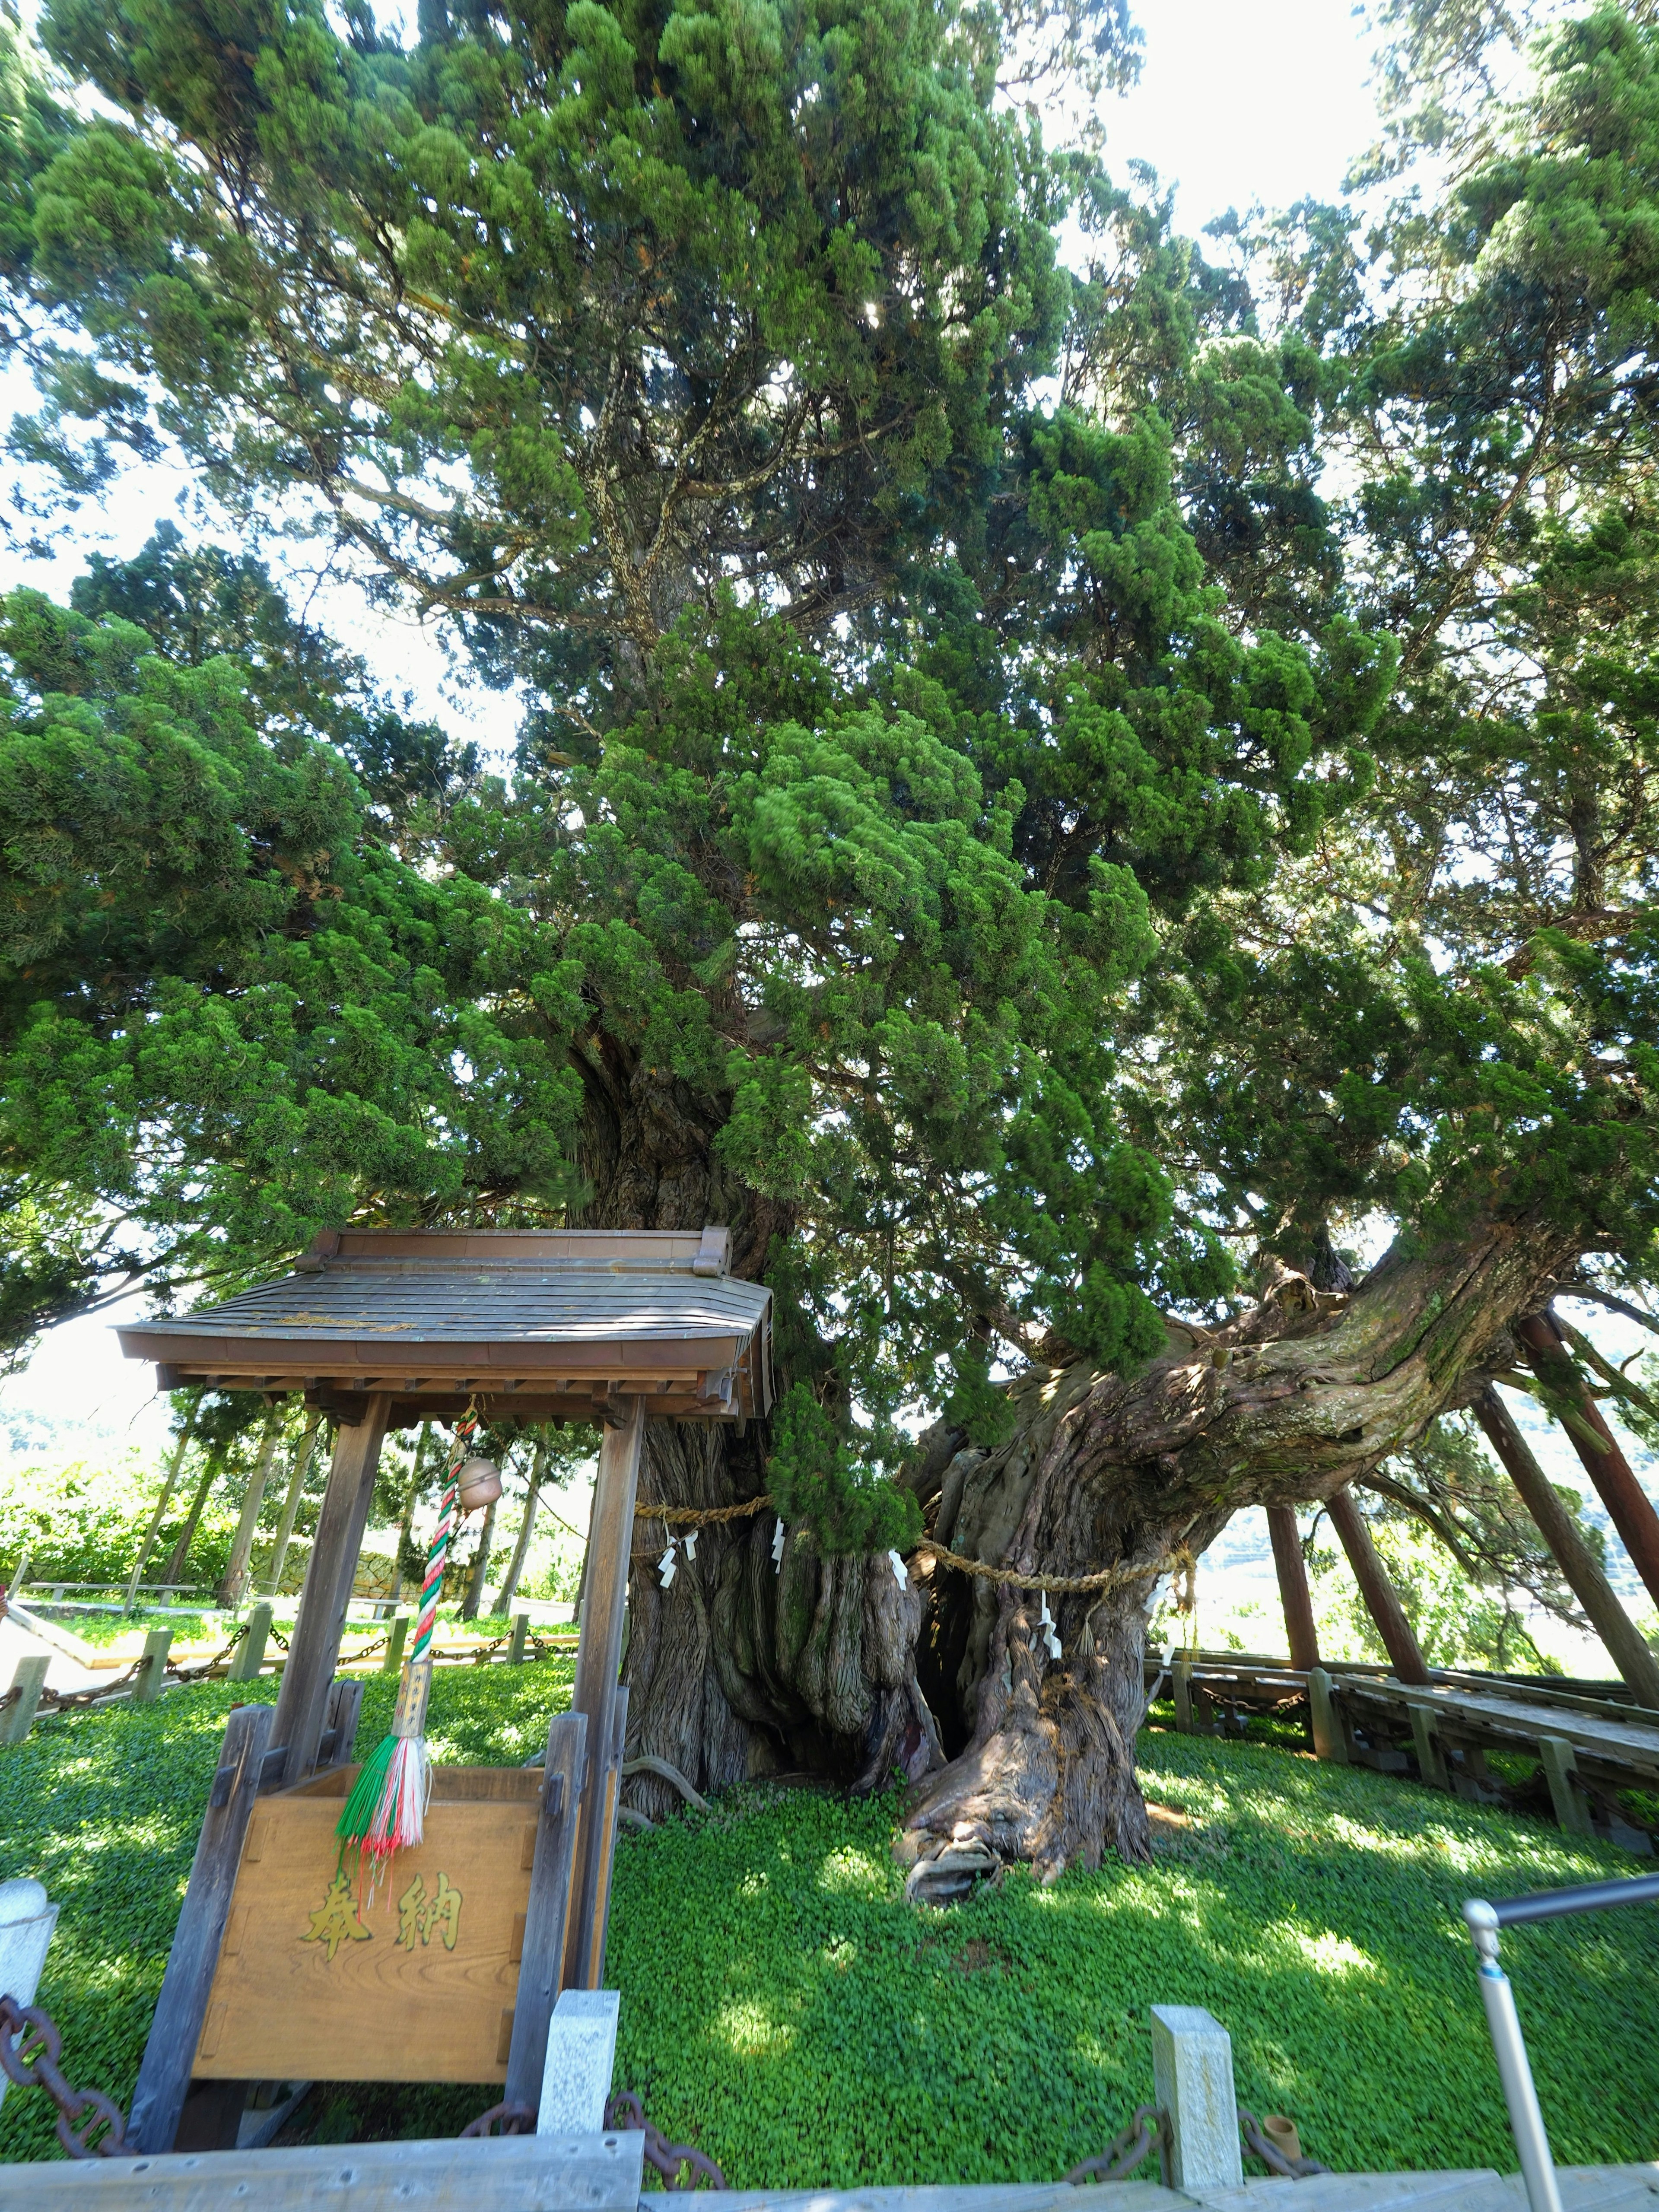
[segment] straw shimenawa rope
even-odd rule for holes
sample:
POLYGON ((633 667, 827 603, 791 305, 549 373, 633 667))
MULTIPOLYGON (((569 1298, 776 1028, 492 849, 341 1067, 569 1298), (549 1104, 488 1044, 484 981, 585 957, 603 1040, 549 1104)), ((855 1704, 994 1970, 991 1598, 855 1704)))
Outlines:
MULTIPOLYGON (((1023 1589, 1057 1595, 1098 1592, 1133 1581, 1155 1578, 1167 1572, 1186 1572, 1194 1566, 1193 1555, 1185 1547, 1176 1547, 1156 1561, 1122 1563, 1085 1576, 1061 1577, 1025 1573, 961 1555, 933 1540, 925 1539, 909 1554, 913 1559, 926 1555, 969 1576, 1023 1589)), ((772 1496, 766 1493, 730 1506, 710 1508, 678 1507, 641 1502, 635 1508, 636 1519, 656 1519, 672 1526, 696 1527, 728 1522, 752 1516, 773 1506, 772 1496)))

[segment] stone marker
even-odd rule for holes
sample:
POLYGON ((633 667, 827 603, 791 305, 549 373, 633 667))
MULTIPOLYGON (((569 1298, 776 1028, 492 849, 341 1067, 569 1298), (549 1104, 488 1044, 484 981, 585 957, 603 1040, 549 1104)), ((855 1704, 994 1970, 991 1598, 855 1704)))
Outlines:
MULTIPOLYGON (((27 1877, 0 1882, 0 1994, 10 1996, 24 2007, 33 2003, 59 1910, 49 1902, 44 1885, 27 1877)), ((8 2082, 0 2074, 0 2102, 3 2102, 8 2082)))
POLYGON ((16 1702, 0 1712, 0 1746, 21 1743, 30 1731, 45 1685, 51 1656, 47 1654, 25 1654, 18 1660, 11 1687, 16 1693, 16 1702))
POLYGON ((558 1996, 550 2021, 537 2126, 537 2135, 594 2134, 603 2131, 605 2108, 611 2089, 619 2014, 619 1992, 567 1989, 558 1996))
POLYGON ((1229 2034, 1203 2008, 1154 2005, 1151 2008, 1156 2100, 1170 2119, 1172 2184, 1177 2189, 1241 2187, 1243 2181, 1239 2127, 1229 2034))

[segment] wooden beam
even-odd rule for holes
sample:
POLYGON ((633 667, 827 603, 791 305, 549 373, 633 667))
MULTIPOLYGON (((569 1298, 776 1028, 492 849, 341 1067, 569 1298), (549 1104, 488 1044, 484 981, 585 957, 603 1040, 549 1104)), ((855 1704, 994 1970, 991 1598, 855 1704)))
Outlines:
POLYGON ((556 1715, 550 1723, 544 1763, 544 1781, 538 1821, 503 2100, 536 2108, 540 2100, 550 2018, 559 1991, 566 1942, 580 1790, 584 1773, 586 1721, 580 1713, 556 1715))
POLYGON ((1540 1381, 1571 1399, 1576 1419, 1562 1423, 1650 1596, 1659 1602, 1659 1519, 1582 1376, 1551 1316, 1540 1312, 1517 1324, 1516 1332, 1540 1381))
POLYGON ((191 2073, 233 1895, 244 1837, 260 1783, 264 1758, 272 1731, 273 1709, 258 1704, 242 1706, 229 1714, 221 1755, 133 2098, 128 2137, 140 2151, 159 2153, 172 2150, 190 2087, 191 2073))
POLYGON ((1383 1641, 1397 1678, 1404 1683, 1426 1686, 1431 1676, 1414 1635, 1350 1488, 1344 1487, 1328 1500, 1328 1510, 1346 1551, 1365 1603, 1383 1641))
POLYGON ((99 2159, 0 2166, 0 2212, 218 2212, 233 2204, 256 2212, 635 2212, 641 2185, 643 2135, 619 2130, 603 2136, 408 2141, 208 2152, 161 2157, 99 2159))
POLYGON ((643 1400, 632 1395, 622 1402, 620 1423, 604 1429, 590 1525, 572 1710, 586 1717, 585 1771, 576 1845, 574 1899, 563 1970, 564 1987, 595 1987, 588 1978, 608 1888, 607 1842, 615 1839, 604 1801, 605 1771, 612 1742, 624 1613, 645 1420, 643 1400))
POLYGON ((1320 1657, 1312 1604, 1294 1510, 1289 1506, 1272 1505, 1266 1508, 1292 1666, 1304 1672, 1320 1665, 1320 1657))
POLYGON ((378 1462, 391 1406, 388 1395, 368 1397, 361 1420, 339 1428, 276 1711, 274 1741, 287 1749, 282 1783, 290 1787, 307 1776, 316 1762, 358 1558, 366 1528, 378 1462))
POLYGON ((1659 1662, 1624 1607, 1496 1389, 1489 1384, 1473 1404, 1476 1418, 1577 1601, 1640 1706, 1659 1711, 1659 1662))

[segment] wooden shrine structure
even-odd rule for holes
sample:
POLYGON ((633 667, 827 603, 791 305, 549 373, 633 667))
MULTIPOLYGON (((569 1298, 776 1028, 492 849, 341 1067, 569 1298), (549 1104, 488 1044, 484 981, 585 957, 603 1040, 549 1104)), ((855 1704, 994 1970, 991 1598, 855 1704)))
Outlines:
POLYGON ((232 1712, 134 2099, 129 2136, 144 2154, 233 2145, 249 2083, 305 2078, 503 2082, 508 2102, 538 2104, 553 2004, 561 1988, 597 1989, 602 1983, 626 1705, 617 1678, 644 1424, 649 1417, 746 1421, 770 1406, 769 1291, 730 1275, 727 1230, 699 1233, 345 1231, 321 1235, 289 1276, 183 1316, 122 1327, 123 1352, 156 1363, 160 1385, 298 1395, 340 1425, 277 1701, 232 1712), (350 1762, 363 1686, 335 1673, 385 1433, 434 1417, 459 1418, 471 1403, 483 1419, 597 1419, 603 1424, 571 1712, 554 1717, 541 1770, 434 1765, 424 1842, 394 1861, 388 1892, 366 1908, 340 1856, 334 1826, 357 1770, 350 1762))

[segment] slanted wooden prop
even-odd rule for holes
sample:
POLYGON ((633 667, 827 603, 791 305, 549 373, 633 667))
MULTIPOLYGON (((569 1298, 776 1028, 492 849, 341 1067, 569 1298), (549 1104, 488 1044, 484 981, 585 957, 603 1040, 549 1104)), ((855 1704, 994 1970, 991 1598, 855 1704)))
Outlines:
POLYGON ((617 1680, 639 1466, 647 1417, 746 1421, 770 1406, 769 1292, 730 1275, 726 1230, 685 1233, 344 1231, 320 1237, 292 1276, 185 1316, 122 1328, 123 1351, 156 1362, 160 1385, 295 1393, 341 1424, 277 1703, 233 1712, 134 2100, 130 2136, 144 2153, 234 2142, 246 2083, 291 2078, 503 2081, 510 2101, 538 2104, 552 2008, 560 1987, 598 1988, 603 1972, 627 1700, 617 1680), (396 1854, 378 1899, 366 1901, 356 1853, 342 1854, 337 1827, 359 1771, 349 1763, 362 1688, 334 1674, 385 1431, 475 1407, 482 1419, 599 1419, 604 1423, 571 1712, 551 1722, 544 1771, 435 1766, 421 1840, 396 1854))

